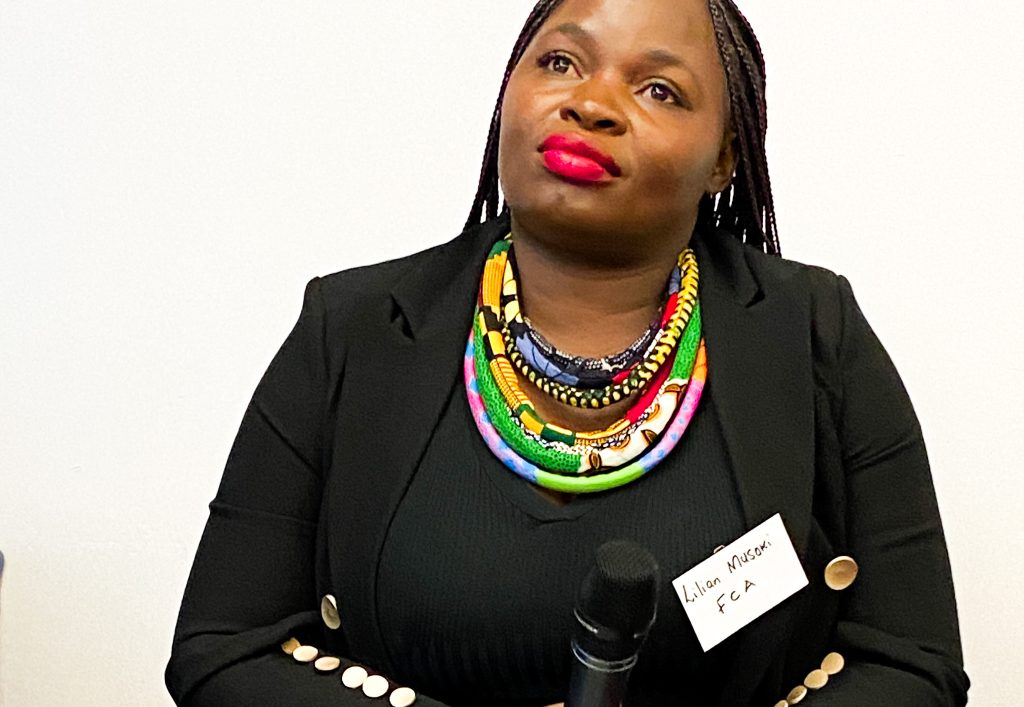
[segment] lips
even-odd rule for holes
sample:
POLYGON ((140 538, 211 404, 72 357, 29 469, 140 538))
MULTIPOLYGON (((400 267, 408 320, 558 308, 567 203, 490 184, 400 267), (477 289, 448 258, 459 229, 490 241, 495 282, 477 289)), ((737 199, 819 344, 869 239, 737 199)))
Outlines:
POLYGON ((598 183, 621 175, 621 170, 612 157, 594 147, 578 135, 570 134, 556 134, 548 137, 542 144, 538 150, 543 153, 545 167, 550 171, 569 180, 586 183, 598 183))

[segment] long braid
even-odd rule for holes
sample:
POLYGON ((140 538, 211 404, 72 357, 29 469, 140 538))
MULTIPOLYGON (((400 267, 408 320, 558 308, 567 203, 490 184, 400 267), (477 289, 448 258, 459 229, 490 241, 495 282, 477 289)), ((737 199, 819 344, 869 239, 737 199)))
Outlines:
POLYGON ((728 28, 723 9, 716 2, 709 2, 709 8, 725 74, 731 112, 730 120, 738 143, 737 157, 739 161, 735 168, 735 173, 727 189, 712 201, 706 198, 701 206, 701 212, 711 211, 714 224, 736 234, 741 240, 746 241, 746 219, 740 204, 735 203, 739 184, 748 184, 747 176, 751 170, 749 151, 749 141, 736 115, 736 109, 743 103, 739 82, 734 78, 740 73, 733 54, 721 49, 730 45, 732 40, 728 32, 728 28))
POLYGON ((564 0, 540 0, 527 19, 509 60, 492 116, 476 195, 466 224, 466 228, 479 223, 483 214, 488 221, 497 215, 499 195, 498 158, 498 146, 500 133, 501 111, 507 86, 512 74, 533 38, 551 14, 564 0))
MULTIPOLYGON (((773 199, 765 149, 767 126, 767 106, 765 98, 765 64, 761 47, 749 23, 732 0, 707 0, 728 88, 732 126, 736 136, 739 160, 730 187, 715 197, 705 196, 700 205, 700 217, 728 231, 743 241, 772 254, 780 253, 773 199)), ((565 0, 540 0, 530 14, 510 57, 492 116, 476 195, 465 228, 497 217, 499 202, 498 149, 503 101, 510 77, 536 34, 552 13, 565 0)))
MULTIPOLYGON (((734 126, 740 143, 741 169, 737 170, 735 188, 744 193, 738 205, 733 201, 734 207, 743 212, 737 214, 736 225, 743 229, 738 235, 746 242, 754 242, 762 240, 763 226, 757 215, 762 212, 758 191, 756 187, 758 167, 755 161, 755 156, 760 128, 760 121, 751 121, 745 112, 749 107, 749 97, 741 88, 741 81, 730 81, 730 99, 734 107, 732 112, 734 126), (751 229, 751 220, 757 222, 757 228, 751 229), (746 118, 740 118, 741 112, 746 118)), ((726 52, 727 59, 724 63, 727 73, 743 76, 744 70, 749 70, 749 65, 744 63, 738 51, 734 52, 726 52)), ((729 47, 734 45, 736 40, 732 25, 725 19, 726 33, 730 40, 724 45, 729 47)))
MULTIPOLYGON (((753 90, 757 121, 747 129, 754 128, 750 139, 760 148, 767 132, 767 115, 765 103, 760 94, 760 87, 763 81, 764 69, 762 64, 754 65, 754 61, 746 45, 740 28, 732 18, 727 18, 728 27, 733 38, 733 42, 748 77, 753 77, 749 84, 753 90)), ((755 215, 761 217, 761 234, 767 234, 767 216, 765 206, 756 184, 767 178, 767 168, 759 163, 754 163, 748 177, 751 181, 752 202, 755 207, 755 215)))
POLYGON ((746 53, 753 52, 760 72, 760 79, 752 84, 756 96, 760 123, 760 155, 765 156, 761 161, 760 171, 761 188, 764 211, 764 233, 771 241, 773 250, 777 255, 780 251, 770 173, 767 165, 766 152, 764 143, 768 127, 767 104, 765 92, 766 82, 766 69, 761 45, 750 23, 738 9, 736 18, 743 34, 744 40, 741 45, 746 53))
POLYGON ((751 26, 732 0, 708 0, 729 89, 733 127, 737 136, 740 161, 727 198, 718 198, 713 205, 703 207, 712 213, 715 222, 733 231, 742 240, 773 254, 780 254, 780 248, 765 146, 767 119, 765 64, 761 48, 751 26))

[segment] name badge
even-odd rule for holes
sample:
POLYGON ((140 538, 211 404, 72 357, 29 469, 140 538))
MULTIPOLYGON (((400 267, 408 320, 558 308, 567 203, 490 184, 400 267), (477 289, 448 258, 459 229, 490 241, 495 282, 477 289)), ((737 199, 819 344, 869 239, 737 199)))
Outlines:
POLYGON ((809 583, 780 515, 777 514, 675 579, 672 584, 694 629, 702 648, 706 652, 804 587, 809 583))

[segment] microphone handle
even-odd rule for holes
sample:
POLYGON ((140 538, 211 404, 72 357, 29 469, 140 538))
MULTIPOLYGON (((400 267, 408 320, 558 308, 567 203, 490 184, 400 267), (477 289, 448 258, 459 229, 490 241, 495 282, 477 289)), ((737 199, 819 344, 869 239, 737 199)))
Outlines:
POLYGON ((612 662, 599 659, 586 653, 573 640, 572 649, 575 659, 571 676, 568 696, 565 702, 565 707, 621 707, 626 694, 627 684, 630 672, 637 661, 637 654, 624 660, 612 662))

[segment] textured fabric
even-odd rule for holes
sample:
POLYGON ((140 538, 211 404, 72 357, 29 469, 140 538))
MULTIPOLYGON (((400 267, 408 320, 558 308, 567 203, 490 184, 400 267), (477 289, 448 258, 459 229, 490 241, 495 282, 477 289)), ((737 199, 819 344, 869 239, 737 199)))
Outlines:
MULTIPOLYGON (((664 309, 662 327, 642 361, 618 375, 611 384, 598 389, 577 388, 547 377, 530 367, 515 346, 515 341, 526 327, 518 298, 518 284, 513 266, 511 237, 507 236, 494 244, 486 260, 480 290, 481 321, 486 329, 495 332, 487 341, 490 356, 509 360, 523 375, 541 391, 565 404, 595 409, 611 405, 644 389, 671 357, 696 306, 699 280, 699 271, 695 255, 689 248, 680 253, 677 266, 681 273, 681 283, 678 291, 671 292, 664 309), (518 330, 509 331, 508 327, 518 324, 518 330), (502 341, 498 343, 498 332, 503 332, 502 341)), ((514 409, 519 406, 511 399, 509 403, 514 409)))
POLYGON ((518 352, 525 364, 542 376, 562 384, 593 389, 605 387, 623 381, 630 370, 644 360, 651 352, 663 327, 667 324, 677 300, 671 296, 679 291, 681 284, 681 272, 678 264, 670 276, 665 301, 659 314, 641 336, 623 351, 598 359, 575 356, 558 350, 534 328, 518 302, 518 280, 514 251, 510 250, 502 296, 502 310, 507 310, 510 298, 515 298, 515 310, 520 315, 506 321, 506 343, 515 364, 518 352), (513 276, 512 289, 508 290, 508 272, 511 267, 513 276))
POLYGON ((494 242, 485 261, 479 292, 479 303, 465 359, 465 377, 477 425, 492 451, 511 469, 524 478, 550 489, 595 492, 626 484, 648 472, 681 437, 702 391, 702 377, 690 389, 690 367, 701 333, 698 297, 699 269, 692 249, 681 251, 664 311, 664 322, 647 356, 622 374, 622 380, 600 389, 577 388, 537 374, 516 349, 509 327, 518 324, 520 335, 527 328, 519 301, 511 235, 494 242), (543 419, 519 381, 515 368, 529 383, 530 392, 539 390, 569 405, 597 408, 633 398, 649 403, 641 412, 631 405, 632 428, 620 421, 604 432, 582 436, 543 419), (652 382, 660 379, 674 361, 678 367, 653 398, 647 395, 652 382), (674 419, 670 432, 658 442, 660 436, 674 419), (559 477, 589 475, 587 480, 559 477))
MULTIPOLYGON (((633 482, 656 467, 681 440, 699 404, 707 375, 707 363, 703 345, 699 350, 694 371, 669 427, 661 438, 647 448, 639 459, 620 468, 587 476, 577 477, 562 475, 539 468, 519 455, 499 434, 488 415, 478 387, 474 367, 473 344, 470 340, 464 356, 464 374, 469 402, 477 428, 492 453, 508 468, 524 479, 548 489, 571 493, 590 493, 608 490, 633 482)), ((680 390, 672 390, 670 394, 677 397, 680 390)))
MULTIPOLYGON (((675 417, 683 402, 695 368, 701 344, 701 318, 698 304, 676 351, 656 375, 652 384, 638 395, 634 404, 624 417, 604 430, 589 432, 563 430, 546 423, 536 412, 526 393, 520 389, 516 381, 493 369, 494 361, 484 345, 486 333, 476 329, 470 337, 464 376, 469 390, 480 395, 487 420, 484 424, 493 426, 507 446, 526 461, 546 471, 574 475, 609 471, 638 460, 653 446, 675 417), (510 409, 507 403, 510 396, 527 401, 516 410, 510 409)), ((699 391, 694 391, 691 405, 699 399, 699 391)), ((686 429, 684 423, 676 429, 686 429)))
POLYGON ((611 538, 628 538, 649 548, 663 570, 657 622, 634 675, 631 703, 682 705, 684 693, 711 705, 717 700, 732 653, 730 644, 703 655, 669 581, 743 529, 743 521, 711 395, 704 399, 684 442, 651 475, 627 487, 591 497, 579 497, 565 507, 557 508, 508 471, 492 456, 475 432, 462 386, 454 392, 390 528, 381 557, 380 602, 382 626, 392 653, 403 656, 403 671, 396 676, 449 703, 459 705, 547 705, 563 700, 570 666, 568 645, 576 591, 598 545, 611 538))

